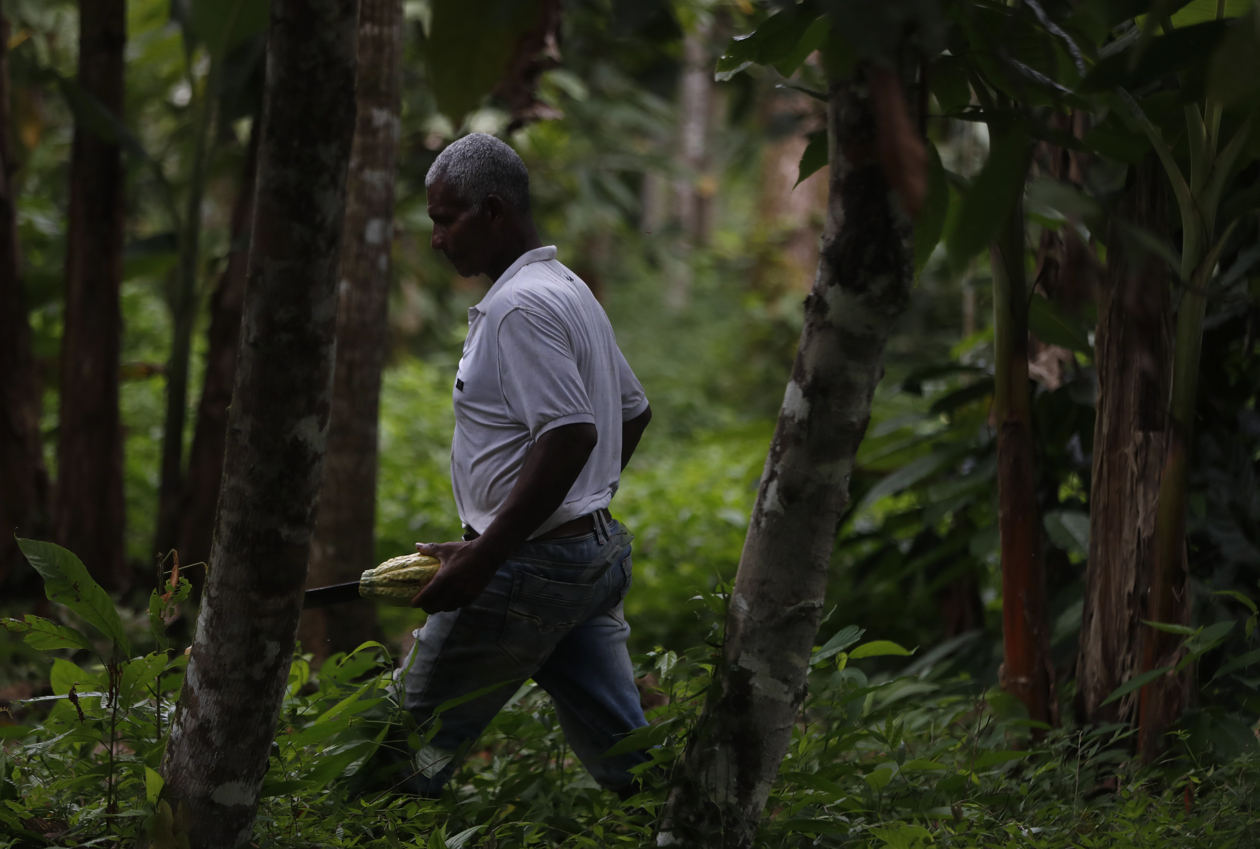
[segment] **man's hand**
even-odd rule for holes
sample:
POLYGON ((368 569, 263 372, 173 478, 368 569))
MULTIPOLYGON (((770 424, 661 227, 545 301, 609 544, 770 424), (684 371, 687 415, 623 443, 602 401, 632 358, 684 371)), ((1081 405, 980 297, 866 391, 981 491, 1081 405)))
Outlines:
POLYGON ((486 588, 506 558, 481 546, 474 542, 416 543, 416 549, 420 554, 437 558, 441 564, 439 570, 426 586, 412 599, 411 606, 420 608, 431 614, 458 609, 474 601, 486 588))

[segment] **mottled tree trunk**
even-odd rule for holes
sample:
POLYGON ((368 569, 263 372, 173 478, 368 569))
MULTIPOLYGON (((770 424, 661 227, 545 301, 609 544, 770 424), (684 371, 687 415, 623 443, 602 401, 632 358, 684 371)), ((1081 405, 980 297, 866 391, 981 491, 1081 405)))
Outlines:
MULTIPOLYGON (((387 305, 391 271, 390 257, 393 240, 394 185, 398 166, 402 36, 402 0, 361 0, 357 82, 357 120, 347 182, 334 388, 322 490, 320 516, 312 546, 308 585, 317 586, 356 580, 363 570, 374 565, 374 532, 378 445, 378 407, 387 336, 387 305)), ((322 609, 304 612, 300 634, 302 645, 320 661, 332 653, 350 650, 375 636, 375 606, 360 603, 334 610, 322 609)))
POLYGON ((1024 702, 1032 719, 1057 724, 1047 619, 1046 582, 1039 510, 1037 506, 1034 446, 1028 364, 1028 306, 1024 266, 1025 238, 1022 205, 1018 200, 1002 225, 990 251, 994 295, 995 357, 995 415, 997 431, 999 520, 1003 603, 1003 663, 1000 675, 1001 687, 1024 702))
POLYGON ((16 167, 11 148, 10 94, 7 47, 10 33, 8 20, 0 15, 0 588, 4 587, 9 573, 25 561, 13 537, 46 538, 49 528, 49 491, 40 430, 41 402, 40 383, 33 358, 16 221, 16 199, 12 179, 16 167))
MULTIPOLYGON (((61 380, 57 480, 54 512, 57 541, 80 557, 96 581, 111 591, 124 589, 129 582, 124 549, 123 453, 119 406, 119 364, 121 337, 120 291, 124 229, 124 176, 119 145, 100 139, 76 122, 71 161, 64 332, 61 353, 61 380)), ((78 83, 106 108, 121 116, 124 96, 125 0, 81 0, 78 83)))
POLYGON ((1127 243, 1120 221, 1165 238, 1169 230, 1166 179, 1154 154, 1136 168, 1133 180, 1112 219, 1108 240, 1107 268, 1098 294, 1099 316, 1095 340, 1098 392, 1090 502, 1090 546, 1077 670, 1077 713, 1087 722, 1137 721, 1137 692, 1107 705, 1102 704, 1115 689, 1140 671, 1145 597, 1153 570, 1155 520, 1167 430, 1166 403, 1169 394, 1172 339, 1169 276, 1165 260, 1127 243))
POLYGON ((713 79, 712 60, 709 43, 713 28, 712 17, 702 16, 693 31, 685 34, 683 41, 683 66, 679 82, 678 109, 678 136, 675 163, 678 173, 672 196, 673 214, 686 240, 692 244, 703 244, 707 238, 709 197, 711 193, 703 182, 708 161, 713 79))
POLYGON ((829 94, 830 191, 822 248, 814 288, 805 303, 805 326, 764 471, 728 609, 723 656, 699 723, 689 741, 680 779, 666 806, 658 845, 750 847, 806 692, 807 664, 820 620, 830 558, 856 452, 868 424, 873 391, 882 375, 882 353, 894 323, 906 307, 912 280, 911 227, 882 172, 873 149, 875 122, 869 92, 862 79, 832 84, 829 94))
MULTIPOLYGON (((255 118, 251 131, 239 188, 231 219, 232 239, 225 268, 210 299, 210 320, 204 380, 182 493, 178 535, 176 547, 185 566, 209 561, 216 509, 223 472, 228 417, 237 360, 249 254, 261 119, 255 118)), ((204 583, 204 568, 195 568, 187 573, 196 587, 204 583)))
POLYGON ((188 811, 190 844, 197 849, 237 847, 249 840, 290 663, 300 611, 325 450, 333 376, 338 277, 346 176, 355 116, 356 0, 273 0, 258 183, 239 360, 230 413, 225 462, 210 569, 180 703, 162 766, 165 800, 188 811))

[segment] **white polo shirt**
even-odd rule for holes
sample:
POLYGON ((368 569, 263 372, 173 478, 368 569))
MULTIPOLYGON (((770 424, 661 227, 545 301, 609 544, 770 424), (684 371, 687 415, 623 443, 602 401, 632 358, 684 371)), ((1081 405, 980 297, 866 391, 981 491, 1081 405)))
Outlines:
POLYGON ((640 415, 649 406, 643 390, 617 345, 608 317, 585 283, 557 260, 555 246, 528 251, 503 273, 479 304, 469 310, 469 328, 452 393, 456 423, 452 446, 452 481, 457 508, 464 524, 483 534, 511 492, 530 448, 543 433, 566 424, 594 423, 598 434, 597 445, 559 509, 535 531, 534 537, 575 518, 608 506, 619 484, 622 423, 640 415))

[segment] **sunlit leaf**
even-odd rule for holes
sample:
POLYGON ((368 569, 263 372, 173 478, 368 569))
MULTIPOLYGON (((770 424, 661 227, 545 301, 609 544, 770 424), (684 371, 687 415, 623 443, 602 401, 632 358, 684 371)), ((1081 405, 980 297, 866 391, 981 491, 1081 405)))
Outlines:
POLYGON ((914 650, 909 650, 892 641, 884 640, 877 640, 865 643, 854 648, 849 654, 850 660, 855 660, 872 657, 887 656, 910 656, 914 650))

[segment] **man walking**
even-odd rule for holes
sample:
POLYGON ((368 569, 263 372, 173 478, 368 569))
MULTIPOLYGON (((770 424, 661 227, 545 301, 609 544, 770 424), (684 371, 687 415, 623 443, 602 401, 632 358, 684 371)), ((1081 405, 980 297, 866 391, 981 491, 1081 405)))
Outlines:
POLYGON ((415 757, 411 789, 424 796, 437 795, 476 738, 523 681, 531 677, 551 695, 568 743, 600 785, 626 798, 635 791, 630 768, 647 760, 641 751, 606 758, 603 754, 628 732, 645 724, 625 642, 629 633, 621 608, 631 580, 630 536, 607 509, 651 414, 644 392, 617 346, 608 318, 585 284, 556 259, 556 248, 541 245, 530 212, 527 170, 512 148, 490 135, 473 134, 454 142, 438 156, 426 178, 433 248, 442 252, 465 278, 485 273, 495 283, 479 304, 469 310, 469 330, 452 390, 456 422, 452 445, 452 483, 465 534, 462 542, 417 545, 418 552, 439 558, 442 569, 411 603, 430 613, 405 664, 405 705, 423 729, 443 702, 490 690, 441 714, 440 729, 415 757))

